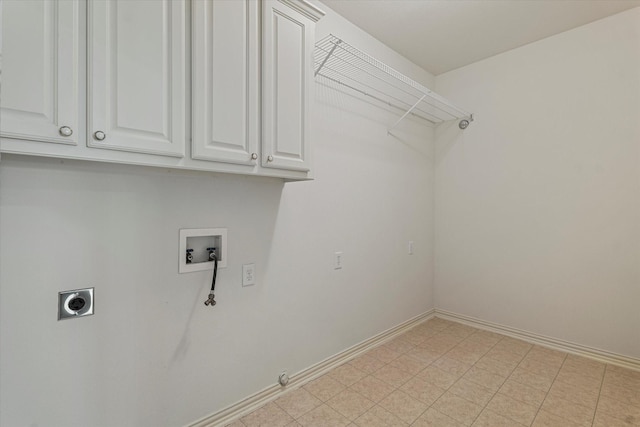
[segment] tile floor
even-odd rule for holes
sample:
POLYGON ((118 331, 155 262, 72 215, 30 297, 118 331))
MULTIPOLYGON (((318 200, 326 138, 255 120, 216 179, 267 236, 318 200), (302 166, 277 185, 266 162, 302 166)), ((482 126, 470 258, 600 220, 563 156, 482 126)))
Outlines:
POLYGON ((363 427, 394 426, 485 426, 489 427, 550 426, 558 427, 587 426, 609 427, 640 426, 640 373, 530 344, 526 342, 441 319, 435 318, 418 325, 407 332, 334 369, 323 376, 291 391, 228 426, 234 427, 271 426, 358 426, 363 427))

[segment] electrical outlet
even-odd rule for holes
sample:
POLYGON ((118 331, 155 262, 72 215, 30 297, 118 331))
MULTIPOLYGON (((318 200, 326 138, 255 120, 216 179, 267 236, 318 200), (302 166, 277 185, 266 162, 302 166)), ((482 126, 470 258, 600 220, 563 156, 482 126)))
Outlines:
POLYGON ((334 257, 334 268, 335 270, 342 269, 343 265, 343 252, 335 252, 334 257))
POLYGON ((255 285, 255 264, 244 264, 242 267, 242 273, 243 271, 242 280, 242 286, 248 286, 255 285))

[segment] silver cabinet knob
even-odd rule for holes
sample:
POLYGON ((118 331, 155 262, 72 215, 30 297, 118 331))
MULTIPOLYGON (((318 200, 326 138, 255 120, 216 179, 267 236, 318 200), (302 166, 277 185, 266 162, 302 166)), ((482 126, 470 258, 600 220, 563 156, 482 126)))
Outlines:
POLYGON ((72 135, 73 133, 72 129, 70 127, 66 126, 63 126, 59 128, 59 131, 60 135, 67 137, 72 135))
POLYGON ((254 160, 256 160, 258 157, 257 153, 252 153, 251 155, 251 159, 254 160))
POLYGON ((267 161, 269 162, 272 162, 274 160, 272 155, 270 155, 267 157, 267 161))
POLYGON ((104 132, 100 131, 96 131, 94 134, 94 138, 97 140, 101 141, 105 139, 106 138, 106 134, 104 132))

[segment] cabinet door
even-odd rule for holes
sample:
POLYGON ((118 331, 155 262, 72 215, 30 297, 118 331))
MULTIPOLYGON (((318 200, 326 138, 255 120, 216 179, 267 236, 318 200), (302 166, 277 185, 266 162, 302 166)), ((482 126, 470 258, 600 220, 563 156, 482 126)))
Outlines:
POLYGON ((0 3, 1 17, 2 46, 0 64, 2 90, 0 100, 0 136, 5 137, 74 145, 78 142, 78 79, 79 5, 76 0, 42 1, 4 0, 0 3))
POLYGON ((309 121, 313 95, 313 58, 315 23, 323 14, 304 0, 266 0, 263 4, 263 104, 262 166, 291 170, 306 171, 310 170, 309 135, 309 121))
POLYGON ((259 129, 259 99, 258 95, 259 79, 258 69, 259 63, 259 3, 254 0, 208 0, 192 2, 192 50, 193 54, 192 105, 192 158, 250 165, 256 164, 259 129))
POLYGON ((185 106, 186 83, 185 78, 185 2, 181 0, 120 0, 114 1, 88 0, 88 146, 93 147, 179 157, 184 156, 186 111, 185 106))

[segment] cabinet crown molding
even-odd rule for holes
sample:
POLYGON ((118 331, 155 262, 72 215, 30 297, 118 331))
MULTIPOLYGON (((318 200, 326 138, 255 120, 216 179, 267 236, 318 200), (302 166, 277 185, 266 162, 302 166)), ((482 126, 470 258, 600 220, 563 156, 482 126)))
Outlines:
POLYGON ((326 14, 325 12, 317 7, 306 0, 278 0, 282 3, 292 8, 315 22, 316 22, 326 14))

